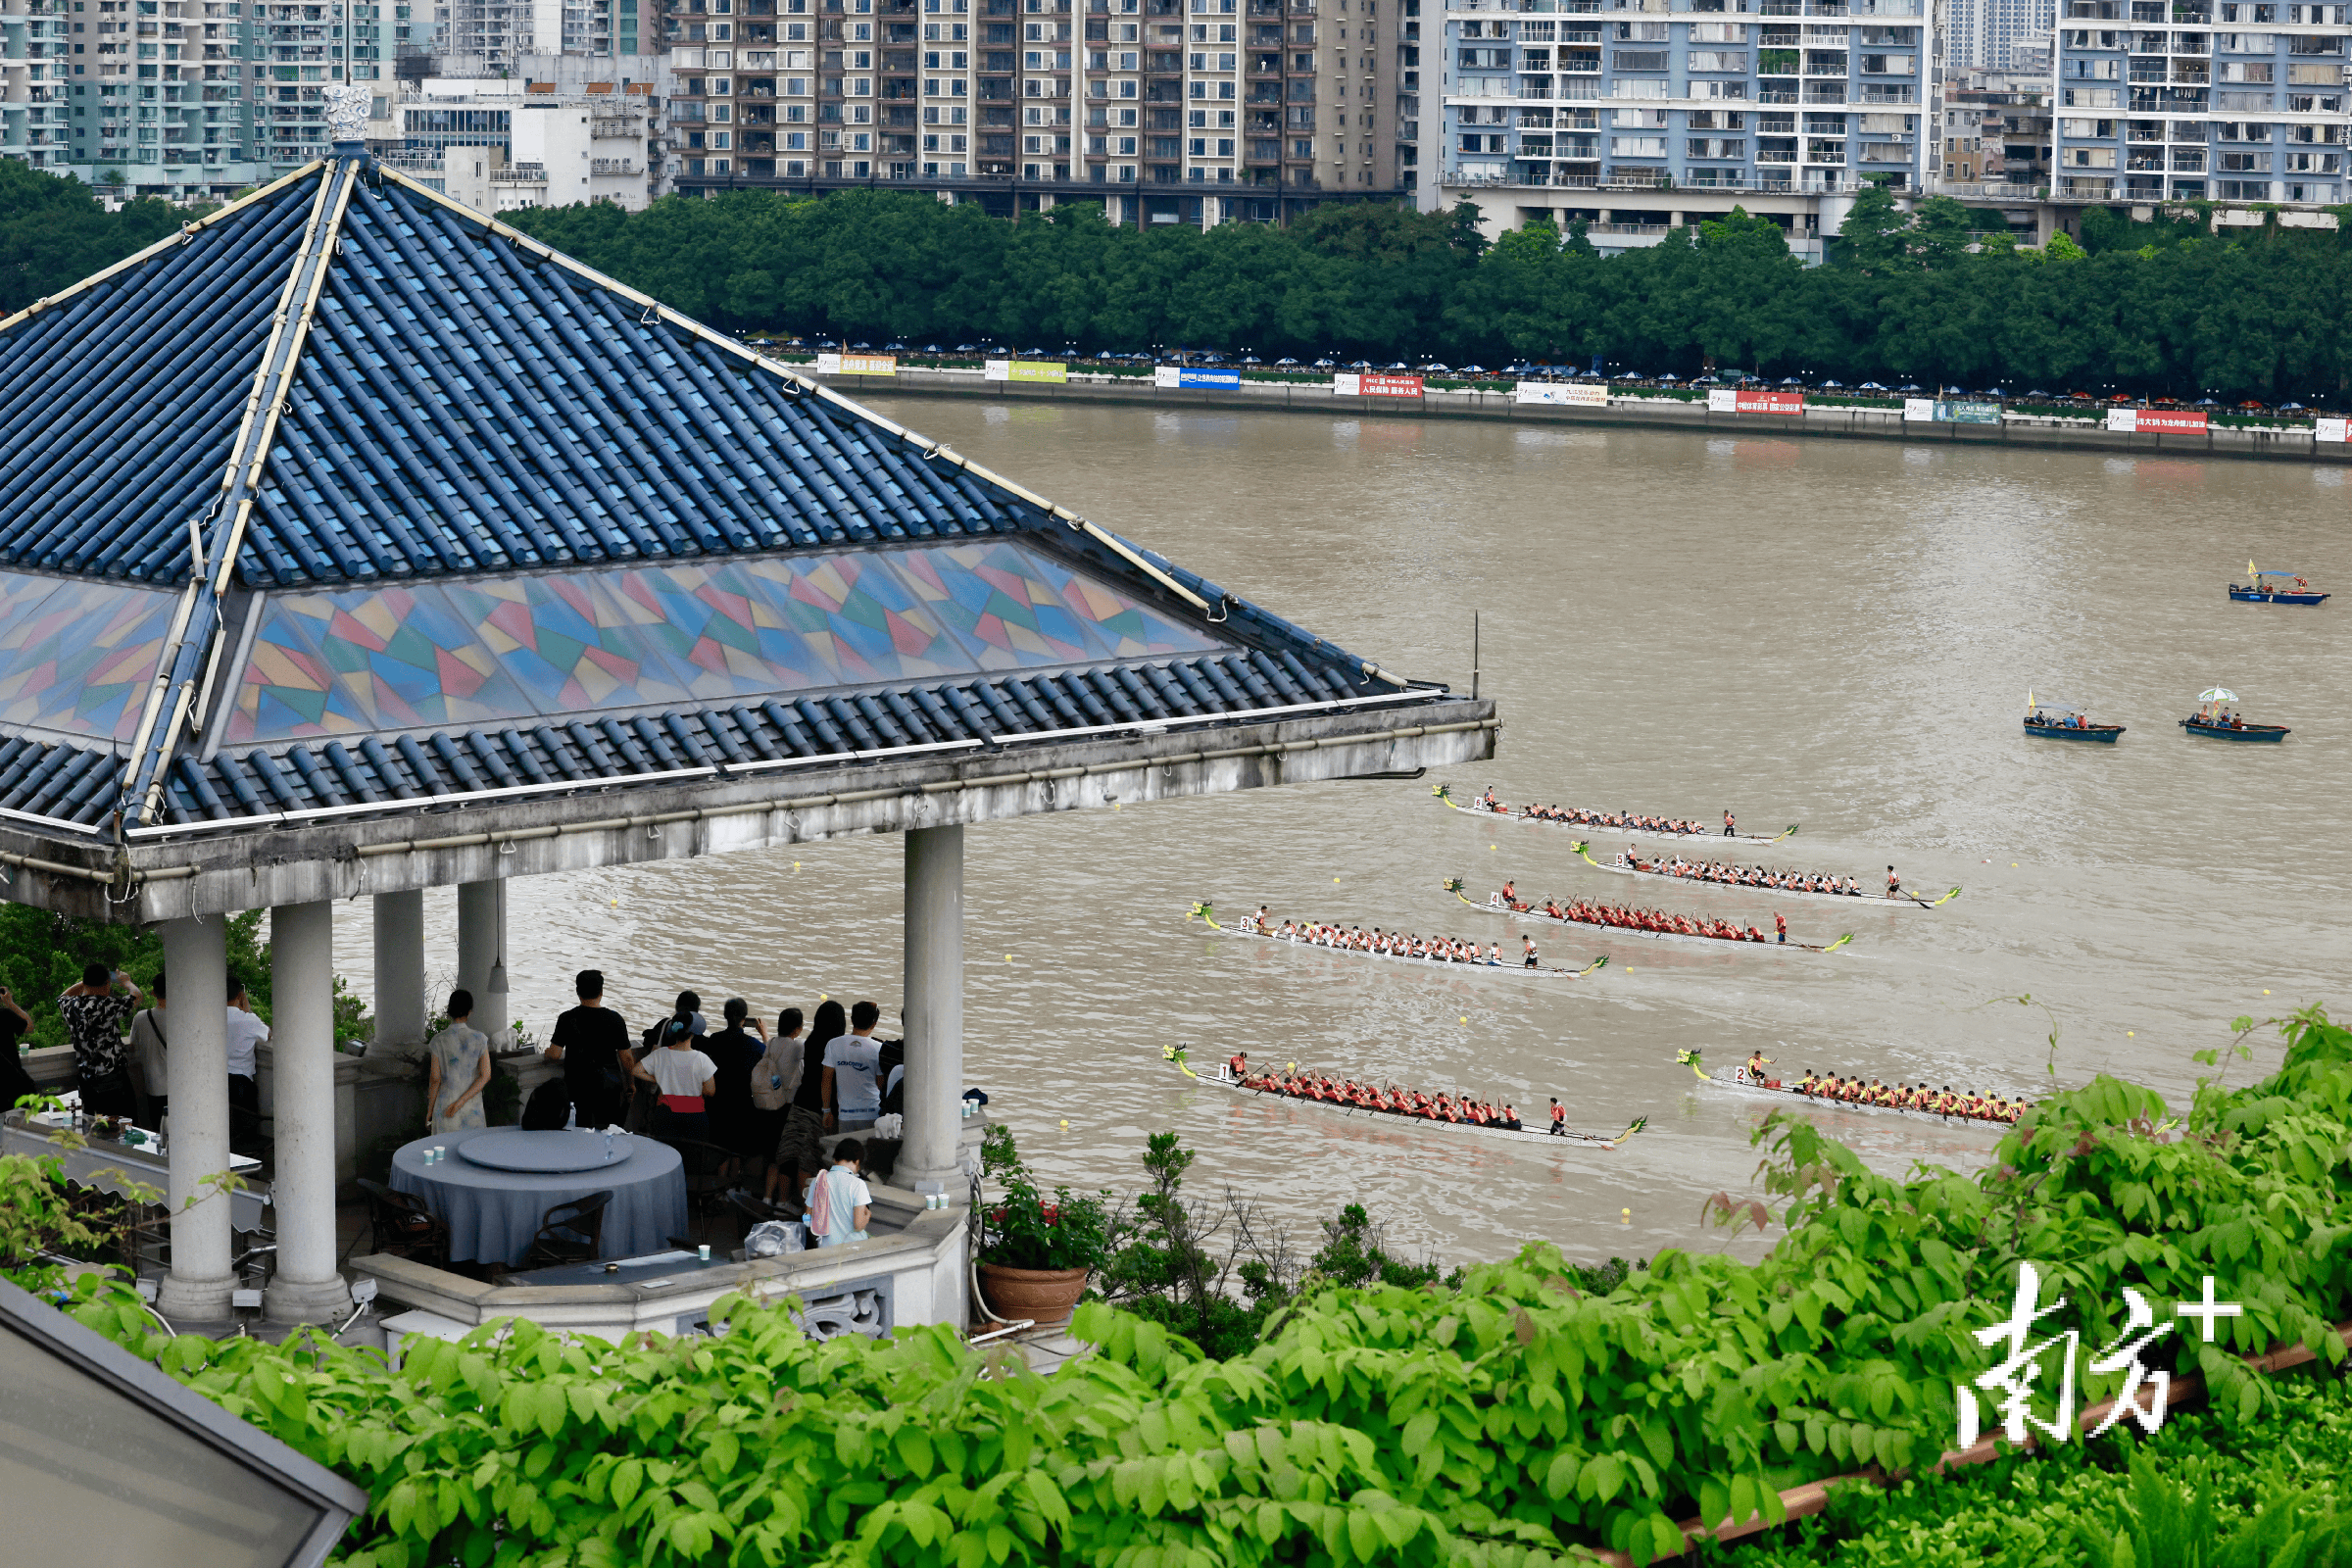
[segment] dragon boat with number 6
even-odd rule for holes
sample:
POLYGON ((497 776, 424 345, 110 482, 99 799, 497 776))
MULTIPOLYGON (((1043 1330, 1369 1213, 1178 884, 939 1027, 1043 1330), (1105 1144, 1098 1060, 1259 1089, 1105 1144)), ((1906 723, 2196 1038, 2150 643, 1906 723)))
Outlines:
POLYGON ((1729 1076, 1719 1077, 1705 1070, 1700 1050, 1677 1050, 1677 1063, 1690 1066, 1697 1078, 1709 1087, 1828 1108, 1877 1114, 1887 1114, 1942 1123, 2007 1128, 2029 1104, 2023 1098, 2007 1102, 2016 1108, 2007 1116, 1970 1115, 1959 1111, 1945 1112, 1906 1105, 1882 1104, 1809 1093, 1777 1079, 1759 1078, 1742 1062, 1729 1076))
POLYGON ((1639 1117, 1615 1137, 1567 1130, 1557 1133, 1523 1126, 1514 1128, 1440 1118, 1391 1109, 1333 1102, 1236 1080, 1227 1064, 1220 1063, 1210 1074, 1201 1074, 1189 1067, 1184 1047, 1162 1047, 1163 1057, 1196 1082, 1246 1095, 1300 1104, 1315 1104, 1342 1114, 1409 1127, 1424 1127, 1494 1138, 1552 1145, 1568 1144, 1613 1151, 1645 1128, 1646 1117, 1639 1117))
POLYGON ((1637 926, 1626 926, 1557 914, 1528 906, 1512 906, 1494 894, 1485 903, 1469 900, 1462 892, 1463 883, 1459 878, 1446 880, 1445 887, 1472 908, 1510 917, 1604 932, 1614 936, 1733 947, 1748 951, 1764 949, 1782 953, 1806 952, 1824 954, 1837 951, 1854 940, 1850 932, 1828 944, 1818 945, 1772 940, 1758 936, 1719 936, 1701 932, 1658 931, 1637 926))
POLYGON ((1796 823, 1775 835, 1721 833, 1692 820, 1572 808, 1557 816, 1536 814, 1536 807, 1513 808, 1492 799, 1492 792, 1465 805, 1451 798, 1449 784, 1433 785, 1433 797, 1450 808, 1502 820, 1567 828, 1578 831, 1618 830, 1693 841, 1774 844, 1798 832, 1796 823), (1681 821, 1683 826, 1663 825, 1681 821))
POLYGON ((1473 959, 1440 956, 1397 954, 1263 929, 1255 914, 1247 915, 1232 929, 1215 921, 1212 905, 1204 902, 1194 904, 1186 919, 1199 918, 1221 936, 1271 941, 1314 951, 1389 962, 1427 973, 1491 975, 1507 974, 1534 980, 1579 980, 1606 966, 1607 956, 1597 956, 1581 970, 1504 962, 1497 956, 1473 959))
MULTIPOLYGON (((1767 893, 1775 897, 1810 897, 1832 899, 1851 904, 1874 899, 1889 907, 1935 908, 1960 895, 1959 886, 1932 901, 1907 893, 1899 893, 1890 899, 1863 888, 1851 893, 1776 887, 1769 884, 1687 874, 1667 868, 1662 861, 1641 862, 1636 846, 1620 853, 1619 863, 1604 863, 1592 858, 1590 841, 1580 841, 1571 848, 1592 867, 1616 874, 1660 877, 1693 886, 1725 888, 1767 893)), ((1738 866, 1716 861, 1683 861, 1686 866, 1740 870, 1738 866)))

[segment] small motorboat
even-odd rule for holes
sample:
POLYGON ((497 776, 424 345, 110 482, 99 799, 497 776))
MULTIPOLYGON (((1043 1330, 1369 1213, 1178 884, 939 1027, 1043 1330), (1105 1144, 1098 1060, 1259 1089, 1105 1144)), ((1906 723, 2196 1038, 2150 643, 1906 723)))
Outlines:
POLYGON ((2304 576, 2291 570, 2257 570, 2249 561, 2247 584, 2231 583, 2229 587, 2229 598, 2234 602, 2315 607, 2329 599, 2329 594, 2313 589, 2304 576))
POLYGON ((2093 724, 2084 709, 2077 705, 2052 701, 2038 701, 2029 692, 2029 712, 2023 722, 2027 736, 2077 742, 2113 744, 2124 731, 2126 726, 2093 724))
POLYGON ((2180 722, 2186 735, 2245 743, 2279 743, 2290 731, 2287 727, 2274 724, 2248 724, 2240 712, 2232 711, 2230 706, 2238 701, 2236 694, 2218 686, 2200 694, 2198 710, 2180 722))

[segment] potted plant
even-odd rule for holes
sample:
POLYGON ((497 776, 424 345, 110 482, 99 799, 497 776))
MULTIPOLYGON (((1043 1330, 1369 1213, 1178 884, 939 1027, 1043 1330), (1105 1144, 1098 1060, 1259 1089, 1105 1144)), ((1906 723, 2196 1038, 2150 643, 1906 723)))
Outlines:
POLYGON ((1046 1199, 1016 1149, 1008 1129, 1000 1124, 988 1128, 983 1147, 983 1173, 1003 1188, 1003 1199, 980 1212, 979 1278, 987 1303, 1001 1316, 1011 1319, 1028 1318, 1043 1326, 1067 1321, 1093 1273, 1110 1254, 1111 1220, 1102 1197, 1073 1198, 1068 1187, 1056 1188, 1054 1199, 1046 1199))

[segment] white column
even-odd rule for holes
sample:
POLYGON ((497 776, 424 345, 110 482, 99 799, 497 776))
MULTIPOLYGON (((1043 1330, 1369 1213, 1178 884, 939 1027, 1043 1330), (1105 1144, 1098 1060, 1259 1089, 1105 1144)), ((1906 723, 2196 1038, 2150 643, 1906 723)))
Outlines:
POLYGON ((271 910, 272 1046, 275 1073, 273 1205, 277 1240, 276 1271, 264 1298, 269 1319, 279 1322, 329 1322, 349 1311, 350 1295, 336 1268, 332 919, 328 902, 281 906, 271 910))
POLYGON ((375 997, 376 1046, 389 1048, 392 1054, 414 1054, 424 1040, 427 1020, 423 949, 423 896, 421 890, 374 895, 372 902, 375 997))
POLYGON ((507 943, 507 884, 503 881, 461 884, 458 890, 458 986, 470 992, 475 1000, 471 1023, 490 1037, 493 1052, 503 1050, 509 1043, 510 1015, 504 956, 507 943))
POLYGON ((960 824, 909 830, 905 835, 905 988, 906 1021, 905 1144, 896 1168, 898 1185, 921 1191, 962 1192, 965 1182, 956 1160, 962 1087, 962 990, 963 830, 960 824))
POLYGON ((167 1317, 197 1324, 221 1322, 231 1317, 231 1205, 226 1195, 203 1183, 230 1168, 225 1025, 225 963, 223 916, 216 915, 164 921, 162 932, 172 1005, 168 1016, 170 1107, 167 1146, 172 1266, 159 1293, 158 1305, 167 1317), (208 1195, 191 1206, 188 1201, 202 1190, 208 1195))

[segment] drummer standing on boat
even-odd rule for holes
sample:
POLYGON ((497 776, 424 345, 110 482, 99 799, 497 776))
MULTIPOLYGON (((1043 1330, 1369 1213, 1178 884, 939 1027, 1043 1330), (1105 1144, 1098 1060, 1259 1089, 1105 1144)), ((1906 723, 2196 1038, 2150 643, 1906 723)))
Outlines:
POLYGON ((1888 864, 1886 880, 1886 898, 1891 901, 1901 896, 1900 881, 1894 866, 1888 864))
POLYGON ((1729 837, 1736 836, 1736 819, 1734 814, 1728 808, 1724 813, 1724 836, 1729 837))

